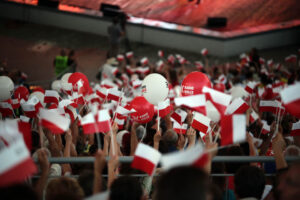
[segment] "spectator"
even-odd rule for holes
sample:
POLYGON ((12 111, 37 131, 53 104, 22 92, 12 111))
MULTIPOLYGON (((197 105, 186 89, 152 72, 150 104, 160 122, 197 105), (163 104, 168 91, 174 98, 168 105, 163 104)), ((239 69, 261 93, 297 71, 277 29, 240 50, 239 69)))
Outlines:
POLYGON ((68 56, 67 56, 65 51, 63 48, 60 52, 60 55, 57 55, 54 60, 53 64, 55 68, 55 73, 57 78, 59 79, 63 74, 64 71, 65 73, 68 67, 68 56))

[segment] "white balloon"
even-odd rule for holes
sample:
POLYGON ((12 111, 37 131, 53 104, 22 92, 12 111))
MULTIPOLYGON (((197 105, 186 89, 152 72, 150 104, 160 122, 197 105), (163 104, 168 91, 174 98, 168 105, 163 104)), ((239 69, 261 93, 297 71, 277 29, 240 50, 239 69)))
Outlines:
POLYGON ((240 98, 246 97, 250 94, 241 86, 235 86, 231 88, 230 91, 229 91, 232 97, 232 101, 233 100, 240 97, 242 97, 240 98))
POLYGON ((5 76, 0 76, 0 101, 6 100, 11 98, 11 92, 12 92, 14 88, 14 84, 12 80, 9 77, 5 76))
POLYGON ((168 83, 166 79, 161 75, 156 73, 153 73, 145 77, 142 84, 142 93, 149 103, 156 105, 160 102, 163 101, 167 98, 169 90, 168 83))
POLYGON ((61 79, 63 81, 68 82, 68 80, 72 73, 67 73, 63 75, 61 79))
POLYGON ((60 80, 56 80, 52 82, 51 86, 52 90, 54 90, 58 92, 61 92, 62 86, 61 85, 61 81, 60 80))
POLYGON ((29 99, 33 97, 34 96, 36 96, 39 100, 40 102, 43 106, 44 108, 46 105, 46 103, 44 103, 44 94, 42 92, 36 91, 38 92, 34 92, 30 94, 29 99))
POLYGON ((220 120, 220 113, 218 111, 210 101, 207 101, 206 104, 206 109, 207 117, 209 117, 212 121, 217 122, 220 120))

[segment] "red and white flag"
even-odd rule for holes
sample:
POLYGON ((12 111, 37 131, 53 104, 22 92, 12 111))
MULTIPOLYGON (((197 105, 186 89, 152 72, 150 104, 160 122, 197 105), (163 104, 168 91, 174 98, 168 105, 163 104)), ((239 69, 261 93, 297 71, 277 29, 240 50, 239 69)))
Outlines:
POLYGON ((5 117, 13 115, 13 109, 11 104, 7 102, 0 102, 0 112, 2 115, 2 117, 5 117))
POLYGON ((224 84, 226 84, 227 80, 227 77, 223 74, 221 74, 218 78, 218 82, 224 84))
POLYGON ((228 105, 229 105, 232 98, 232 96, 226 94, 213 89, 207 87, 203 87, 203 88, 202 92, 206 94, 207 94, 207 99, 210 100, 222 116, 224 114, 228 105))
POLYGON ((208 49, 207 48, 203 48, 201 51, 201 53, 203 56, 207 56, 208 54, 208 49))
POLYGON ((80 125, 82 126, 84 134, 93 134, 98 132, 95 118, 92 112, 89 113, 83 117, 82 118, 80 121, 80 125))
POLYGON ((142 85, 143 81, 139 79, 136 79, 131 82, 133 89, 137 89, 138 88, 142 85))
POLYGON ((175 62, 175 57, 171 54, 170 54, 167 59, 169 63, 174 64, 175 62))
POLYGON ((253 81, 249 81, 251 82, 248 82, 245 88, 246 91, 250 94, 252 94, 253 93, 255 88, 257 84, 257 83, 253 81))
POLYGON ((118 54, 117 56, 117 60, 120 62, 122 62, 124 60, 124 56, 122 54, 118 54))
POLYGON ((259 58, 259 62, 261 65, 265 64, 265 59, 261 57, 259 58))
POLYGON ((118 72, 119 72, 118 67, 111 67, 111 72, 115 77, 118 72))
POLYGON ((96 90, 96 94, 101 98, 104 100, 104 98, 105 100, 108 93, 108 89, 104 88, 100 88, 99 90, 96 90))
POLYGON ((102 102, 100 98, 96 93, 93 93, 91 94, 86 97, 86 101, 93 104, 94 103, 98 103, 100 105, 102 102))
POLYGON ((272 67, 274 63, 272 59, 271 59, 267 61, 267 65, 268 67, 272 67))
POLYGON ((114 88, 113 89, 109 89, 108 91, 107 100, 111 100, 119 102, 122 98, 123 94, 124 93, 114 88))
POLYGON ((200 143, 195 144, 195 145, 188 149, 183 151, 179 151, 172 153, 164 154, 161 158, 162 169, 168 170, 175 167, 184 166, 189 166, 189 165, 201 168, 205 166, 206 163, 207 165, 208 159, 208 155, 205 153, 204 148, 200 143))
POLYGON ((273 94, 277 96, 277 94, 278 96, 280 92, 283 88, 284 90, 285 83, 283 82, 277 82, 273 84, 272 85, 272 90, 273 94))
POLYGON ((32 118, 36 117, 36 115, 39 111, 39 109, 43 107, 42 105, 36 96, 34 96, 31 98, 26 102, 22 99, 21 102, 21 106, 23 111, 26 116, 32 118))
POLYGON ((133 57, 134 53, 131 51, 126 53, 126 57, 129 59, 133 57))
POLYGON ((185 106, 195 111, 202 113, 206 115, 206 100, 205 95, 201 94, 199 95, 195 95, 180 97, 176 97, 174 100, 176 106, 185 106))
POLYGON ((18 109, 20 107, 20 103, 19 99, 11 99, 11 104, 13 109, 18 109))
POLYGON ((285 62, 292 63, 296 63, 297 61, 297 56, 293 54, 291 55, 290 55, 285 58, 285 62))
POLYGON ((61 134, 65 132, 69 127, 70 123, 70 119, 66 118, 68 117, 63 116, 57 111, 53 109, 51 110, 44 109, 40 109, 39 113, 40 117, 40 122, 42 126, 50 130, 52 133, 57 134, 61 134))
POLYGON ((123 118, 119 118, 116 116, 114 120, 114 122, 116 122, 118 126, 118 129, 121 130, 123 129, 125 123, 125 119, 123 118))
POLYGON ((102 81, 101 82, 100 86, 106 88, 106 89, 117 88, 118 86, 109 79, 105 79, 102 81))
POLYGON ((175 121, 174 121, 173 125, 173 129, 176 133, 181 134, 186 134, 187 129, 188 125, 189 124, 185 124, 185 123, 181 125, 182 124, 180 124, 175 121))
POLYGON ((275 114, 277 114, 280 110, 281 114, 282 112, 283 107, 280 106, 280 102, 276 101, 265 101, 261 100, 260 102, 259 109, 260 112, 271 112, 275 114))
POLYGON ((97 122, 98 131, 104 133, 105 133, 109 131, 110 131, 111 127, 110 122, 111 124, 110 119, 111 119, 110 117, 109 110, 107 109, 101 109, 103 110, 99 110, 97 114, 97 120, 96 124, 97 122))
POLYGON ((252 111, 250 115, 250 123, 254 123, 255 121, 259 119, 259 117, 255 111, 252 111))
POLYGON ((197 61, 194 63, 196 67, 198 70, 202 70, 204 67, 204 65, 201 61, 197 61))
POLYGON ((44 99, 44 103, 53 103, 57 105, 58 105, 59 101, 59 95, 57 91, 53 90, 46 90, 45 93, 44 99))
POLYGON ((126 67, 126 71, 130 74, 134 74, 135 73, 135 69, 133 67, 132 69, 130 65, 127 65, 126 67))
POLYGON ((210 125, 211 119, 207 117, 200 113, 194 112, 193 117, 193 118, 191 126, 197 130, 205 134, 207 131, 210 125))
POLYGON ((187 116, 187 112, 183 111, 185 110, 180 109, 176 109, 175 112, 173 112, 171 116, 171 120, 173 120, 180 124, 182 124, 187 116))
POLYGON ((170 99, 166 99, 165 101, 161 102, 159 102, 157 108, 159 113, 159 117, 163 118, 164 117, 170 113, 172 109, 172 106, 170 104, 170 99))
POLYGON ((148 67, 140 67, 136 68, 135 72, 141 74, 148 74, 150 72, 150 68, 148 67))
POLYGON ((292 128, 290 134, 292 136, 300 136, 300 121, 297 122, 292 124, 292 128))
POLYGON ((20 120, 24 122, 27 122, 27 124, 30 120, 31 119, 23 115, 20 115, 20 120))
POLYGON ((148 64, 149 62, 148 58, 147 57, 143 57, 140 61, 143 66, 144 64, 144 66, 148 64))
POLYGON ((85 103, 85 102, 84 98, 82 94, 78 94, 77 92, 73 92, 72 96, 69 96, 69 99, 77 104, 79 104, 84 105, 85 103))
POLYGON ((149 146, 142 143, 139 143, 136 149, 133 160, 131 164, 131 167, 137 169, 138 169, 146 173, 150 176, 154 174, 155 170, 156 167, 159 162, 161 157, 161 153, 155 149, 149 146))
POLYGON ((227 115, 236 114, 242 114, 244 113, 250 108, 248 104, 240 97, 235 99, 234 99, 231 104, 227 107, 225 114, 227 115))
POLYGON ((300 118, 300 91, 300 84, 296 84, 283 89, 280 93, 281 99, 283 103, 283 105, 287 111, 288 112, 298 118, 300 118))
POLYGON ((129 110, 121 106, 118 106, 115 112, 121 115, 125 116, 135 112, 137 112, 133 109, 129 110))
POLYGON ((161 50, 158 51, 158 56, 160 57, 164 57, 164 52, 161 50))
POLYGON ((161 60, 159 60, 156 64, 157 68, 156 69, 157 71, 161 71, 162 70, 164 66, 164 62, 161 60))
POLYGON ((262 127, 261 132, 262 134, 266 134, 270 132, 270 127, 265 120, 262 120, 262 127))
POLYGON ((71 124, 72 123, 76 120, 78 116, 75 108, 70 106, 66 107, 64 110, 65 112, 65 116, 69 118, 71 120, 71 124))
POLYGON ((58 105, 58 107, 65 108, 68 106, 72 106, 73 108, 77 108, 78 106, 75 102, 69 99, 64 99, 60 101, 58 105))
POLYGON ((223 146, 238 143, 246 141, 246 119, 245 115, 242 115, 239 114, 235 115, 226 115, 221 118, 221 145, 223 146))

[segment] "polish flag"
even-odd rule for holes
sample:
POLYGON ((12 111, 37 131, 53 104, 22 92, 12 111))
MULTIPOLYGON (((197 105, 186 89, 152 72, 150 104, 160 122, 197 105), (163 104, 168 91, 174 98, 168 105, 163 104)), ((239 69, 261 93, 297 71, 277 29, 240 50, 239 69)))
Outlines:
POLYGON ((265 120, 262 120, 262 125, 263 123, 261 131, 262 134, 266 134, 270 132, 270 127, 265 120))
POLYGON ((144 64, 144 66, 148 64, 149 62, 148 58, 147 57, 143 57, 140 61, 143 66, 144 64))
POLYGON ((164 52, 161 50, 158 51, 158 56, 160 57, 164 57, 164 52))
POLYGON ((101 104, 102 102, 98 95, 95 93, 93 93, 91 94, 86 97, 86 101, 92 103, 92 104, 95 103, 101 104))
POLYGON ((44 99, 44 103, 53 103, 57 105, 58 105, 59 101, 59 95, 57 91, 53 90, 46 90, 45 93, 44 99))
POLYGON ((207 48, 203 48, 201 51, 201 53, 203 56, 207 56, 208 54, 208 49, 207 48))
POLYGON ((26 102, 22 99, 21 102, 21 106, 23 111, 26 116, 32 118, 36 117, 36 115, 39 111, 39 109, 43 107, 42 105, 36 96, 34 96, 31 98, 26 102))
MULTIPOLYGON (((279 111, 279 109, 284 109, 278 104, 281 104, 277 101, 265 101, 261 100, 260 102, 259 109, 260 112, 271 112, 275 114, 277 114, 279 111)), ((281 110, 280 112, 282 112, 281 110)))
POLYGON ((78 116, 75 108, 74 108, 70 106, 69 106, 64 109, 65 111, 65 116, 66 116, 71 120, 71 124, 72 123, 76 120, 78 116))
POLYGON ((272 67, 274 63, 272 59, 271 59, 267 61, 267 65, 268 67, 272 67))
POLYGON ((130 65, 127 65, 126 67, 126 71, 130 74, 134 74, 135 73, 135 69, 133 67, 132 69, 130 65))
POLYGON ((211 101, 216 108, 220 113, 222 115, 224 114, 227 107, 229 105, 232 98, 232 96, 228 95, 213 89, 207 87, 203 87, 202 92, 206 94, 207 94, 207 99, 211 101))
POLYGON ((172 113, 171 118, 172 119, 177 122, 177 123, 182 124, 187 116, 187 112, 183 111, 185 110, 180 109, 176 109, 176 111, 172 113))
POLYGON ((12 98, 11 103, 13 109, 18 109, 20 107, 20 103, 19 99, 13 99, 12 98))
POLYGON ((134 55, 132 51, 126 53, 126 57, 129 59, 133 57, 133 55, 134 55))
POLYGON ((119 102, 121 99, 123 95, 123 92, 120 91, 116 89, 109 89, 108 91, 107 100, 111 100, 119 102))
POLYGON ((206 133, 210 125, 211 119, 207 117, 200 113, 194 112, 193 118, 191 126, 197 130, 203 133, 206 133))
POLYGON ((204 67, 204 65, 201 61, 197 61, 194 63, 196 67, 198 70, 202 70, 204 67))
POLYGON ((156 69, 157 71, 161 71, 162 70, 164 66, 164 62, 161 60, 159 60, 156 64, 157 68, 156 69))
POLYGON ((175 57, 171 54, 170 54, 167 59, 169 63, 174 64, 175 60, 175 57))
POLYGON ((109 90, 105 88, 101 88, 98 90, 96 90, 96 93, 100 98, 105 99, 107 95, 108 91, 109 90))
POLYGON ((257 83, 253 81, 249 81, 251 82, 248 82, 245 88, 246 91, 250 94, 252 94, 253 93, 255 88, 257 84, 257 83))
POLYGON ((205 95, 201 94, 199 95, 195 95, 180 97, 176 97, 174 100, 176 106, 185 106, 195 111, 202 113, 206 115, 206 100, 205 95))
POLYGON ((297 56, 293 54, 291 55, 290 55, 285 58, 285 62, 292 63, 296 63, 297 61, 297 56))
POLYGON ((40 109, 39 113, 40 117, 40 122, 42 126, 49 129, 52 133, 57 134, 61 134, 65 132, 69 127, 70 123, 70 119, 67 118, 63 116, 58 112, 55 110, 40 109))
POLYGON ((29 150, 27 149, 23 139, 21 137, 17 137, 17 139, 12 142, 7 146, 2 147, 0 151, 0 158, 1 162, 0 169, 0 187, 3 187, 15 184, 24 182, 24 181, 37 172, 37 168, 31 157, 29 150))
POLYGON ((109 103, 106 103, 102 104, 102 109, 108 109, 110 113, 112 113, 115 107, 115 103, 113 102, 109 103))
POLYGON ((2 117, 6 117, 12 115, 13 115, 13 109, 11 104, 7 102, 0 102, 0 111, 2 115, 2 117))
POLYGON ((80 121, 80 125, 82 126, 84 134, 93 134, 98 132, 96 123, 95 118, 92 112, 89 113, 83 117, 82 118, 80 121))
POLYGON ((163 118, 164 117, 170 113, 172 109, 172 106, 170 104, 170 99, 166 99, 165 101, 161 102, 158 103, 158 107, 157 108, 159 112, 159 117, 163 118))
POLYGON ((117 78, 115 78, 115 81, 118 86, 118 88, 121 88, 123 85, 123 81, 117 78))
POLYGON ((162 169, 168 170, 175 167, 184 166, 188 166, 190 165, 201 168, 205 166, 206 163, 207 165, 208 160, 208 156, 205 152, 205 149, 199 142, 192 147, 188 149, 183 151, 179 151, 172 153, 164 154, 161 158, 162 169))
POLYGON ((283 89, 280 93, 281 99, 283 103, 283 105, 287 111, 288 112, 298 118, 300 118, 300 106, 299 108, 300 102, 300 84, 296 84, 283 89))
POLYGON ((78 94, 77 92, 73 92, 72 96, 69 97, 69 101, 70 100, 76 103, 77 104, 79 104, 84 105, 85 103, 85 102, 84 98, 82 94, 78 94))
POLYGON ((62 90, 69 95, 71 95, 73 90, 73 85, 72 84, 65 81, 61 81, 62 90))
POLYGON ((59 102, 58 107, 65 108, 68 106, 72 106, 73 108, 77 108, 78 106, 75 102, 69 99, 63 99, 63 100, 59 102))
POLYGON ((111 72, 115 77, 116 75, 119 71, 117 67, 112 67, 111 70, 111 72))
POLYGON ((262 97, 265 92, 265 88, 263 87, 258 87, 257 89, 256 96, 260 98, 262 98, 262 97))
POLYGON ((110 121, 111 118, 110 117, 109 110, 107 109, 102 109, 104 110, 99 110, 97 116, 98 116, 97 119, 98 117, 96 124, 97 122, 98 131, 104 133, 109 132, 111 128, 110 121))
POLYGON ((148 67, 138 67, 138 69, 137 67, 135 71, 140 74, 148 74, 150 72, 150 68, 148 67))
POLYGON ((279 95, 280 91, 284 88, 285 83, 283 82, 279 82, 272 84, 272 88, 273 92, 275 95, 279 95))
POLYGON ((115 117, 114 122, 116 122, 118 126, 118 129, 121 130, 123 129, 125 123, 125 119, 121 119, 117 117, 115 117))
POLYGON ((135 112, 137 112, 133 109, 129 110, 121 106, 118 106, 115 112, 121 115, 125 116, 135 112))
POLYGON ((260 57, 259 59, 259 63, 262 65, 265 64, 265 59, 260 57))
POLYGON ((27 122, 27 124, 30 120, 31 119, 23 115, 20 115, 20 120, 23 122, 27 122))
POLYGON ((221 118, 221 145, 223 146, 238 143, 246 141, 246 119, 245 115, 242 115, 239 114, 235 115, 226 115, 221 118))
POLYGON ((290 134, 292 136, 300 136, 300 121, 297 122, 292 124, 292 128, 290 134))
POLYGON ((135 79, 137 80, 133 80, 131 83, 133 88, 136 89, 140 87, 142 85, 143 81, 139 79, 135 79))
POLYGON ((249 105, 240 97, 235 99, 234 99, 231 104, 227 107, 225 114, 227 115, 236 114, 242 114, 246 112, 249 108, 249 105))
POLYGON ((146 173, 150 176, 154 174, 156 166, 157 166, 161 157, 161 153, 155 149, 149 146, 142 143, 139 143, 136 149, 133 160, 131 164, 131 167, 137 169, 138 169, 146 173))
POLYGON ((185 123, 181 125, 182 124, 180 124, 175 121, 174 121, 173 125, 173 129, 176 133, 181 134, 186 134, 187 129, 188 125, 189 124, 185 124, 185 123))
POLYGON ((129 77, 125 74, 123 74, 122 73, 121 78, 126 85, 127 85, 129 81, 129 77))
POLYGON ((254 123, 255 121, 259 119, 259 117, 256 112, 252 111, 250 115, 250 123, 254 123))
POLYGON ((226 84, 227 80, 226 76, 223 74, 221 74, 218 78, 218 82, 224 84, 226 84))
POLYGON ((245 63, 250 61, 249 56, 246 54, 244 53, 240 55, 240 58, 241 62, 245 63))
POLYGON ((274 67, 274 69, 279 71, 281 69, 282 65, 279 63, 277 63, 274 67))
POLYGON ((104 79, 101 83, 100 86, 106 88, 106 89, 117 88, 118 86, 112 82, 112 81, 108 79, 104 79))
POLYGON ((120 55, 117 55, 117 59, 120 63, 121 62, 124 60, 124 56, 122 54, 118 54, 120 55))
POLYGON ((184 64, 188 61, 183 57, 182 56, 179 60, 179 63, 183 65, 184 64))

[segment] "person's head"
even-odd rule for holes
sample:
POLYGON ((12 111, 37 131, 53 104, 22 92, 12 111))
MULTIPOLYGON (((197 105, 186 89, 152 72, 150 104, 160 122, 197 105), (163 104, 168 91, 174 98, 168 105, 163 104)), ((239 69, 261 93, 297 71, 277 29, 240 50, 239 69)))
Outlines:
POLYGON ((13 185, 6 187, 0 187, 0 195, 1 199, 20 200, 20 199, 25 200, 38 200, 38 197, 34 190, 29 185, 23 184, 15 184, 17 185, 13 185))
POLYGON ((85 170, 79 175, 78 180, 78 182, 81 187, 82 188, 84 192, 84 196, 87 197, 92 195, 93 193, 93 186, 94 174, 92 170, 85 170))
POLYGON ((290 200, 299 199, 300 195, 300 163, 296 163, 296 164, 291 165, 287 172, 285 174, 279 182, 276 191, 277 189, 279 200, 290 200))
POLYGON ((178 136, 176 132, 172 129, 168 129, 163 135, 162 140, 166 142, 167 144, 172 145, 176 145, 178 138, 178 136))
POLYGON ((82 189, 76 180, 68 177, 59 177, 61 178, 56 178, 51 180, 48 185, 46 189, 46 200, 67 200, 65 199, 72 200, 79 200, 83 199, 84 195, 84 193, 82 189))
POLYGON ((208 177, 206 173, 201 169, 188 166, 180 167, 174 168, 161 175, 158 179, 155 188, 153 198, 155 200, 164 200, 168 199, 177 200, 187 199, 192 200, 205 200, 207 196, 208 184, 208 177))
POLYGON ((263 193, 265 186, 265 178, 264 174, 262 170, 256 167, 252 166, 243 166, 235 173, 234 180, 235 191, 236 195, 240 198, 254 197, 255 198, 260 199, 263 193))
POLYGON ((120 177, 113 182, 110 189, 110 195, 109 199, 112 200, 142 200, 144 196, 142 187, 141 185, 136 178, 128 176, 123 176, 121 177, 120 177))

